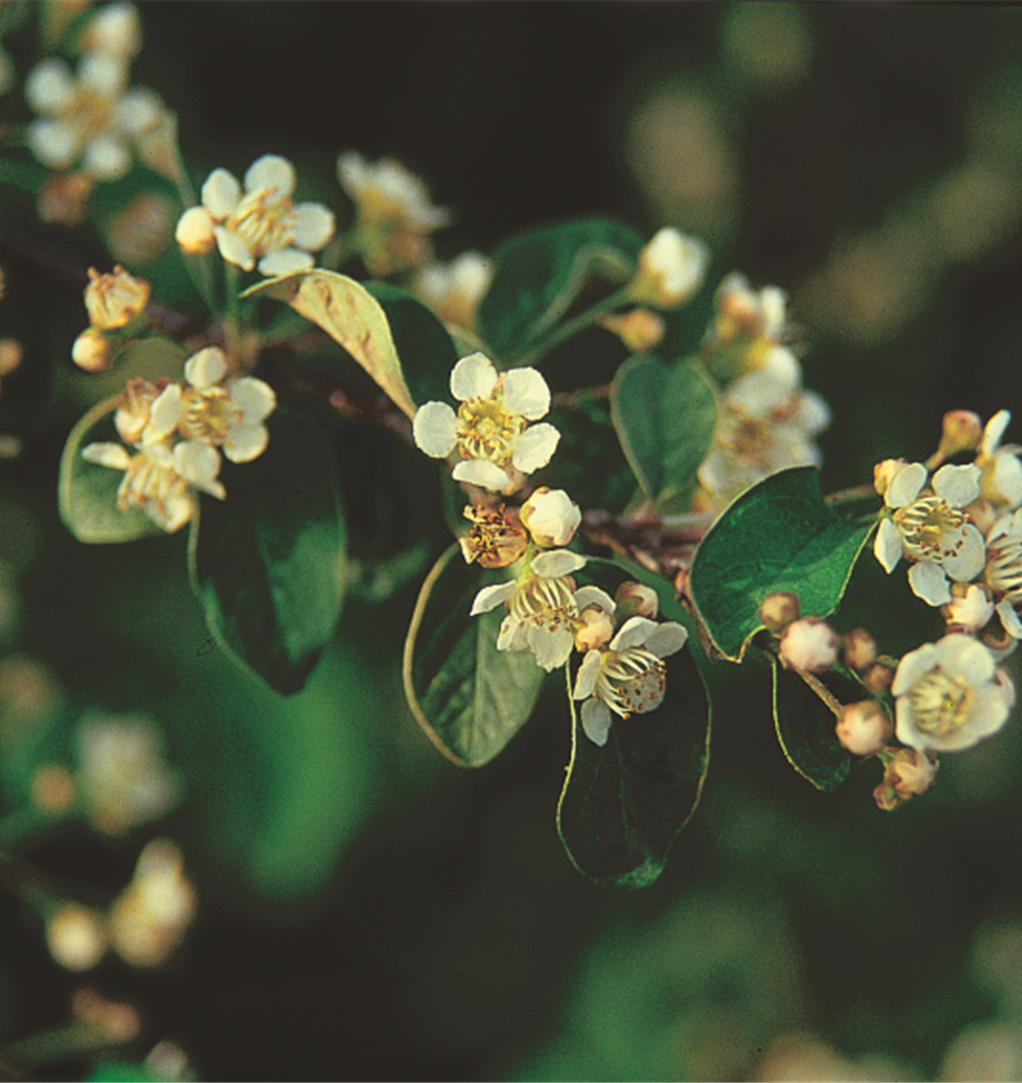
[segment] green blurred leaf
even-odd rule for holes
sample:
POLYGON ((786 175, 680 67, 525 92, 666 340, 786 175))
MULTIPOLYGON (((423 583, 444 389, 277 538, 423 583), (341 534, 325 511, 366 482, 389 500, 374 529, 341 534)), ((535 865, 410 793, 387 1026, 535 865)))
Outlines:
POLYGON ((740 496, 721 516, 700 544, 691 568, 690 589, 697 611, 719 651, 733 662, 740 659, 751 636, 762 627, 757 611, 767 595, 788 590, 798 596, 803 615, 827 617, 841 599, 855 565, 876 525, 841 519, 823 500, 815 467, 805 466, 777 472, 740 496))
POLYGON ((311 269, 268 280, 246 290, 243 297, 264 295, 289 304, 301 315, 323 329, 354 358, 408 417, 414 416, 416 405, 407 386, 387 315, 380 303, 358 282, 338 273, 319 269, 311 269))
POLYGON ((709 450, 717 423, 717 399, 712 383, 695 362, 679 362, 669 365, 651 355, 638 355, 621 365, 611 387, 612 418, 625 454, 645 494, 654 500, 655 510, 662 515, 687 512, 699 466, 709 450))
POLYGON ((469 616, 475 595, 482 586, 502 581, 506 576, 466 564, 456 543, 443 553, 427 577, 418 598, 405 646, 403 672, 407 698, 413 714, 437 748, 456 764, 479 767, 495 757, 530 717, 545 674, 529 651, 497 651, 496 642, 504 611, 503 606, 475 617, 469 616))
POLYGON ((459 353, 445 327, 429 308, 412 295, 394 286, 378 283, 368 283, 366 289, 381 305, 387 317, 405 378, 413 401, 417 404, 435 400, 447 400, 450 396, 450 374, 459 357, 459 353))
POLYGON ((773 666, 773 712, 777 736, 785 756, 797 772, 819 789, 826 791, 833 790, 848 776, 852 756, 839 742, 835 733, 837 717, 833 711, 798 673, 786 669, 775 662, 773 666))
POLYGON ((237 465, 226 463, 221 476, 228 494, 223 502, 204 499, 200 524, 194 524, 190 552, 193 581, 211 630, 244 664, 284 695, 301 690, 324 645, 331 639, 340 612, 345 574, 345 535, 331 450, 319 429, 298 416, 279 408, 266 421, 271 434, 268 449, 254 461, 237 465))
MULTIPOLYGON (((666 658, 667 688, 663 704, 651 713, 613 720, 606 745, 598 747, 582 732, 581 713, 568 693, 573 725, 572 755, 558 808, 558 829, 567 852, 578 869, 592 878, 638 889, 654 882, 663 870, 671 844, 691 816, 699 798, 709 759, 710 708, 707 693, 687 643, 682 650, 666 658)), ((569 684, 575 682, 569 665, 569 684)))
POLYGON ((587 280, 598 277, 619 285, 631 280, 645 239, 630 227, 607 218, 585 218, 537 230, 508 240, 494 252, 495 276, 479 307, 477 318, 481 336, 506 363, 523 354, 537 337, 550 330, 563 318, 587 280))

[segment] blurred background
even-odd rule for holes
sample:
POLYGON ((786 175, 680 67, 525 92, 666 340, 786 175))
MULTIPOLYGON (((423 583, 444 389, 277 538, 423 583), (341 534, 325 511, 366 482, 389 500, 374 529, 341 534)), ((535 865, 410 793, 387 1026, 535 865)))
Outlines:
MULTIPOLYGON (((55 281, 56 315, 40 310, 38 281, 19 298, 15 259, 0 329, 25 341, 26 361, 4 386, 4 407, 26 450, 0 468, 0 544, 15 645, 0 658, 0 721, 9 764, 26 728, 47 728, 46 758, 66 757, 83 712, 143 713, 157 721, 184 797, 167 818, 125 836, 100 836, 81 825, 34 841, 24 853, 78 897, 104 898, 130 880, 141 842, 158 835, 178 841, 198 905, 184 944, 159 969, 134 969, 109 956, 87 978, 104 996, 138 1005, 141 1053, 163 1038, 184 1049, 199 1079, 1022 1079, 1022 741, 1017 720, 985 746, 943 761, 936 790, 889 815, 870 797, 880 768, 862 764, 835 795, 819 794, 787 765, 771 732, 768 671, 749 665, 717 696, 711 765, 702 803, 656 885, 638 894, 592 885, 572 868, 558 841, 553 818, 570 744, 562 691, 553 681, 534 718, 496 762, 471 774, 448 765, 417 729, 400 694, 399 657, 416 583, 379 606, 350 601, 336 643, 302 695, 284 701, 254 686, 213 650, 185 577, 183 536, 95 549, 74 542, 57 520, 54 492, 59 447, 76 416, 73 378, 55 376, 80 328, 75 283, 55 281)), ((825 492, 869 480, 880 457, 929 455, 945 409, 1022 410, 1022 10, 983 5, 722 3, 144 3, 144 44, 132 81, 155 89, 179 114, 182 147, 197 184, 217 165, 240 173, 263 152, 300 162, 301 196, 340 206, 333 168, 339 150, 398 157, 457 218, 435 243, 445 260, 528 228, 587 213, 620 217, 647 233, 671 223, 710 242, 716 278, 732 270, 787 290, 808 384, 832 403, 835 421, 822 438, 825 492)), ((8 891, 0 895, 0 1039, 8 1042, 62 1020, 77 979, 53 961, 36 915, 8 891)), ((864 602, 880 573, 867 560, 836 622, 842 631, 871 616, 864 602)), ((55 1066, 52 1079, 89 1071, 75 1059, 55 1066)), ((107 258, 82 243, 81 266, 107 258)))

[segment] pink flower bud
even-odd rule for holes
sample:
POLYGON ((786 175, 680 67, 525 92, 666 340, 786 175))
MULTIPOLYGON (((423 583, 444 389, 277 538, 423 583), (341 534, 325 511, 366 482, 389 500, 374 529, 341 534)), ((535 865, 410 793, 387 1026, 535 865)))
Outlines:
POLYGON ((877 659, 877 649, 875 641, 865 629, 857 628, 846 634, 843 638, 842 659, 843 663, 847 668, 861 672, 869 669, 877 659))
POLYGON ((762 604, 758 613, 760 621, 770 631, 775 634, 779 634, 790 624, 800 617, 800 608, 797 596, 791 592, 780 592, 769 595, 762 604))
POLYGON ((953 410, 944 414, 942 426, 942 435, 938 451, 946 457, 957 453, 975 451, 979 446, 983 433, 983 426, 980 417, 973 412, 964 410, 953 410))
POLYGON ((521 506, 520 520, 529 530, 538 545, 551 548, 559 548, 568 544, 574 536, 581 522, 581 511, 564 490, 551 490, 545 486, 536 489, 532 496, 521 506))
POLYGON ((781 637, 779 655, 781 662, 787 667, 797 671, 818 673, 828 670, 837 659, 839 640, 832 628, 822 619, 810 617, 798 620, 788 626, 781 637))
POLYGON ((656 619, 658 612, 658 598, 656 592, 651 588, 634 581, 626 581, 620 585, 615 593, 615 601, 618 607, 618 619, 621 624, 632 616, 641 616, 650 619, 656 619))
POLYGON ((882 693, 888 690, 893 682, 894 676, 894 669, 889 665, 882 662, 877 662, 870 667, 863 676, 863 683, 866 690, 875 695, 882 693))
POLYGON ((846 706, 835 730, 838 739, 842 746, 854 755, 864 757, 872 756, 881 751, 893 737, 894 727, 883 708, 871 699, 846 706))

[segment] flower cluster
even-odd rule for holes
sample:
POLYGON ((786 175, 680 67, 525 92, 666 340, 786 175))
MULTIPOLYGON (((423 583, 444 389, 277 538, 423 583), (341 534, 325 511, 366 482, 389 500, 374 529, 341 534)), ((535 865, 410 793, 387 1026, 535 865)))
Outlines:
POLYGON ((135 505, 163 530, 172 533, 194 517, 197 489, 223 500, 226 494, 218 476, 221 466, 221 450, 233 463, 246 463, 260 456, 268 444, 268 431, 263 423, 276 406, 276 398, 270 386, 255 377, 231 377, 224 352, 217 347, 208 347, 188 358, 182 382, 130 380, 119 400, 114 422, 125 444, 95 443, 83 448, 83 457, 90 462, 125 472, 118 494, 118 507, 123 511, 135 505))
POLYGON ((107 371, 114 362, 118 342, 140 326, 151 292, 149 283, 128 273, 122 266, 117 265, 112 273, 101 274, 94 268, 88 269, 89 282, 83 294, 90 326, 78 336, 72 348, 72 358, 79 367, 88 372, 95 373, 107 371))

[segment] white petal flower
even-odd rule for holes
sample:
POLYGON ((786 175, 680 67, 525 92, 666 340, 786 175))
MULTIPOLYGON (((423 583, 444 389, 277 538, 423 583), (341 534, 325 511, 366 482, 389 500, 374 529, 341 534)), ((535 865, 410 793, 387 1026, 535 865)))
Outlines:
POLYGON ((337 166, 339 180, 346 193, 357 205, 361 214, 371 218, 405 222, 409 227, 426 232, 430 232, 448 224, 451 216, 446 209, 433 206, 425 183, 396 161, 387 157, 371 164, 356 152, 350 151, 339 156, 337 166))
POLYGON ((81 452, 86 461, 125 472, 125 477, 119 488, 117 506, 123 512, 134 506, 140 507, 155 524, 168 533, 178 530, 194 517, 197 507, 194 491, 175 469, 173 452, 165 443, 153 443, 142 447, 138 454, 131 455, 122 445, 109 443, 87 445, 81 452))
MULTIPOLYGON (((213 226, 213 234, 223 260, 249 271, 256 267, 265 275, 275 275, 312 267, 315 261, 311 253, 325 246, 333 235, 335 226, 333 212, 318 203, 295 204, 292 199, 296 184, 295 168, 288 159, 274 155, 263 155, 246 172, 243 185, 226 169, 215 169, 202 186, 202 204, 213 226)), ((186 254, 194 254, 209 250, 195 207, 184 212, 178 225, 177 238, 186 254)))
POLYGON ((466 251, 448 264, 434 262, 420 269, 413 280, 411 288, 445 323, 470 330, 474 328, 476 311, 492 280, 494 263, 477 251, 466 251))
POLYGON ((1000 410, 987 422, 976 458, 976 465, 981 471, 981 485, 983 496, 997 508, 1014 508, 1022 503, 1022 463, 1019 458, 1021 449, 1015 445, 1000 446, 1000 440, 1011 418, 1010 411, 1000 410))
POLYGON ((550 392, 543 377, 533 368, 516 368, 501 374, 481 352, 460 359, 450 375, 451 394, 461 402, 456 414, 448 405, 431 401, 419 408, 413 420, 413 436, 418 447, 433 458, 446 458, 456 451, 462 460, 453 470, 455 480, 510 494, 523 486, 524 476, 548 464, 559 441, 559 431, 547 423, 529 426, 529 422, 544 416, 550 405, 550 392))
POLYGON ((701 287, 709 260, 709 250, 703 242, 684 235, 672 227, 665 227, 658 231, 639 254, 639 273, 631 288, 633 298, 638 302, 662 308, 674 308, 689 300, 701 287))
POLYGON ((578 673, 572 695, 575 700, 584 700, 581 713, 583 732, 596 744, 602 747, 607 741, 613 713, 624 719, 654 710, 662 703, 666 690, 666 668, 662 659, 682 649, 688 637, 687 629, 675 622, 657 623, 640 616, 633 616, 623 624, 606 649, 594 648, 587 652, 578 673))
POLYGON ((1006 672, 998 668, 986 647, 971 636, 953 632, 935 643, 925 645, 901 658, 891 689, 896 701, 898 739, 904 744, 921 751, 955 751, 969 747, 1002 728, 1015 701, 1014 686, 1006 672))

